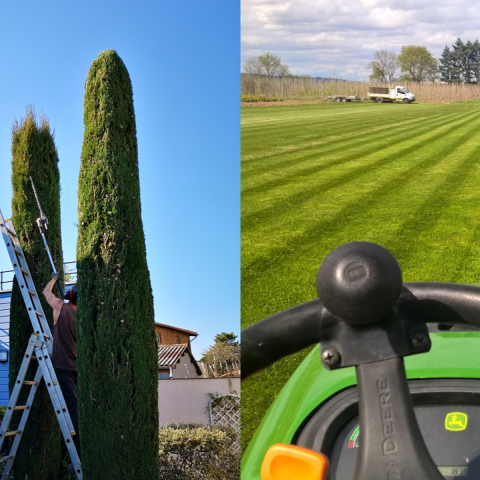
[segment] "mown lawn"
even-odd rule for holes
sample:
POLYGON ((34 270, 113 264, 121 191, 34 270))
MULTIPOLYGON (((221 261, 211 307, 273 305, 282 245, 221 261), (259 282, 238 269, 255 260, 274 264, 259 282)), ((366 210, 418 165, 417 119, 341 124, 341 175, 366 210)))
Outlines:
MULTIPOLYGON (((315 276, 322 259, 337 246, 350 241, 363 240, 379 243, 389 249, 399 261, 405 281, 432 281, 480 283, 480 101, 447 105, 346 103, 277 107, 247 107, 242 109, 241 129, 242 139, 242 328, 286 308, 316 298, 315 276)), ((246 447, 266 411, 307 351, 283 360, 242 385, 242 448, 246 447)))

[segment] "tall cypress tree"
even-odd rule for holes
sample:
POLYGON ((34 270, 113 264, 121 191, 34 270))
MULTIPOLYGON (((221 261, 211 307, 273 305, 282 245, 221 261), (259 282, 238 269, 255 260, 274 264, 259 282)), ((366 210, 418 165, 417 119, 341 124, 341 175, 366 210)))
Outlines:
MULTIPOLYGON (((48 322, 53 332, 53 311, 40 293, 51 278, 51 266, 36 224, 39 213, 29 181, 29 175, 33 178, 45 214, 48 218, 48 244, 58 272, 63 272, 63 262, 60 227, 60 197, 58 157, 48 120, 42 115, 37 123, 33 107, 29 107, 25 118, 19 124, 15 121, 12 133, 12 180, 13 188, 12 211, 12 220, 18 235, 48 322)), ((44 381, 42 381, 36 394, 15 460, 13 467, 15 479, 58 479, 61 465, 61 444, 60 429, 44 381)), ((10 319, 10 360, 9 387, 12 391, 29 338, 33 331, 21 292, 15 279, 12 293, 10 319)), ((26 378, 32 380, 37 367, 33 361, 26 378)), ((19 403, 23 405, 28 394, 28 387, 23 387, 19 403)), ((11 422, 17 422, 20 416, 17 411, 11 422)))
POLYGON ((127 69, 115 51, 108 50, 101 53, 92 64, 85 83, 84 133, 78 191, 79 231, 77 243, 78 295, 77 306, 77 323, 80 435, 82 450, 82 467, 88 480, 124 480, 136 479, 153 480, 158 478, 157 456, 158 448, 158 368, 153 316, 153 303, 141 216, 136 130, 131 83, 127 69))

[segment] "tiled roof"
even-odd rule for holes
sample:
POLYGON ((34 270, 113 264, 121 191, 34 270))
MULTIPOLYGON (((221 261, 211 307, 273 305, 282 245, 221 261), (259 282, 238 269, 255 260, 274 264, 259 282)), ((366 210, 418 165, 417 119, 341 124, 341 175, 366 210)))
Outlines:
POLYGON ((159 367, 172 367, 176 365, 187 348, 187 344, 178 344, 176 345, 163 345, 158 347, 158 363, 159 367))
POLYGON ((159 368, 167 368, 174 367, 180 360, 183 354, 186 352, 188 353, 190 357, 192 362, 196 369, 198 374, 201 376, 202 372, 192 353, 188 347, 188 344, 178 344, 174 345, 160 345, 158 348, 158 364, 159 368))
POLYGON ((179 331, 187 333, 190 335, 194 336, 198 336, 198 332, 197 334, 196 332, 184 329, 173 326, 168 325, 157 322, 155 322, 156 325, 168 328, 179 331))

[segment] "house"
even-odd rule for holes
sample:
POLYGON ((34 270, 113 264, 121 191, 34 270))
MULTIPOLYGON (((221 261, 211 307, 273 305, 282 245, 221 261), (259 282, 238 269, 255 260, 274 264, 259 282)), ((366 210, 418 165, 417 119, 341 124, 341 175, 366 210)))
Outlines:
POLYGON ((3 280, 0 285, 0 364, 0 405, 7 406, 9 399, 9 390, 8 386, 9 380, 9 352, 10 348, 9 341, 10 313, 11 290, 4 290, 3 280))
POLYGON ((190 346, 190 337, 195 337, 192 341, 198 336, 198 333, 191 331, 160 323, 155 322, 155 331, 158 345, 164 345, 187 344, 190 346))
POLYGON ((155 330, 158 347, 158 360, 159 372, 158 376, 159 380, 177 378, 199 378, 203 376, 201 369, 194 357, 191 350, 191 341, 190 337, 197 337, 199 333, 164 324, 155 322, 155 330))

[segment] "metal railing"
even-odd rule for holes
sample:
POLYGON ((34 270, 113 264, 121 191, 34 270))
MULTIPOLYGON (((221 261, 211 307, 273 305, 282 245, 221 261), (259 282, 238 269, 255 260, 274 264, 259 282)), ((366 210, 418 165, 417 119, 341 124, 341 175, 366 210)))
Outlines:
POLYGON ((63 266, 65 282, 68 283, 77 281, 77 276, 76 261, 73 261, 69 262, 64 262, 63 266), (73 265, 74 263, 75 267, 74 269, 70 269, 69 265, 73 265))
MULTIPOLYGON (((11 290, 13 285, 14 275, 14 270, 8 270, 4 271, 0 271, 0 291, 7 290, 11 290)), ((76 282, 77 278, 76 261, 69 262, 64 262, 63 266, 65 282, 67 283, 76 282), (74 268, 71 268, 70 265, 74 265, 74 268)))
POLYGON ((6 288, 3 288, 8 284, 10 284, 10 288, 8 289, 11 289, 11 285, 13 282, 14 274, 14 270, 8 270, 6 271, 0 271, 0 291, 6 290, 6 288), (9 280, 5 280, 5 279, 6 274, 7 278, 11 278, 9 280))

